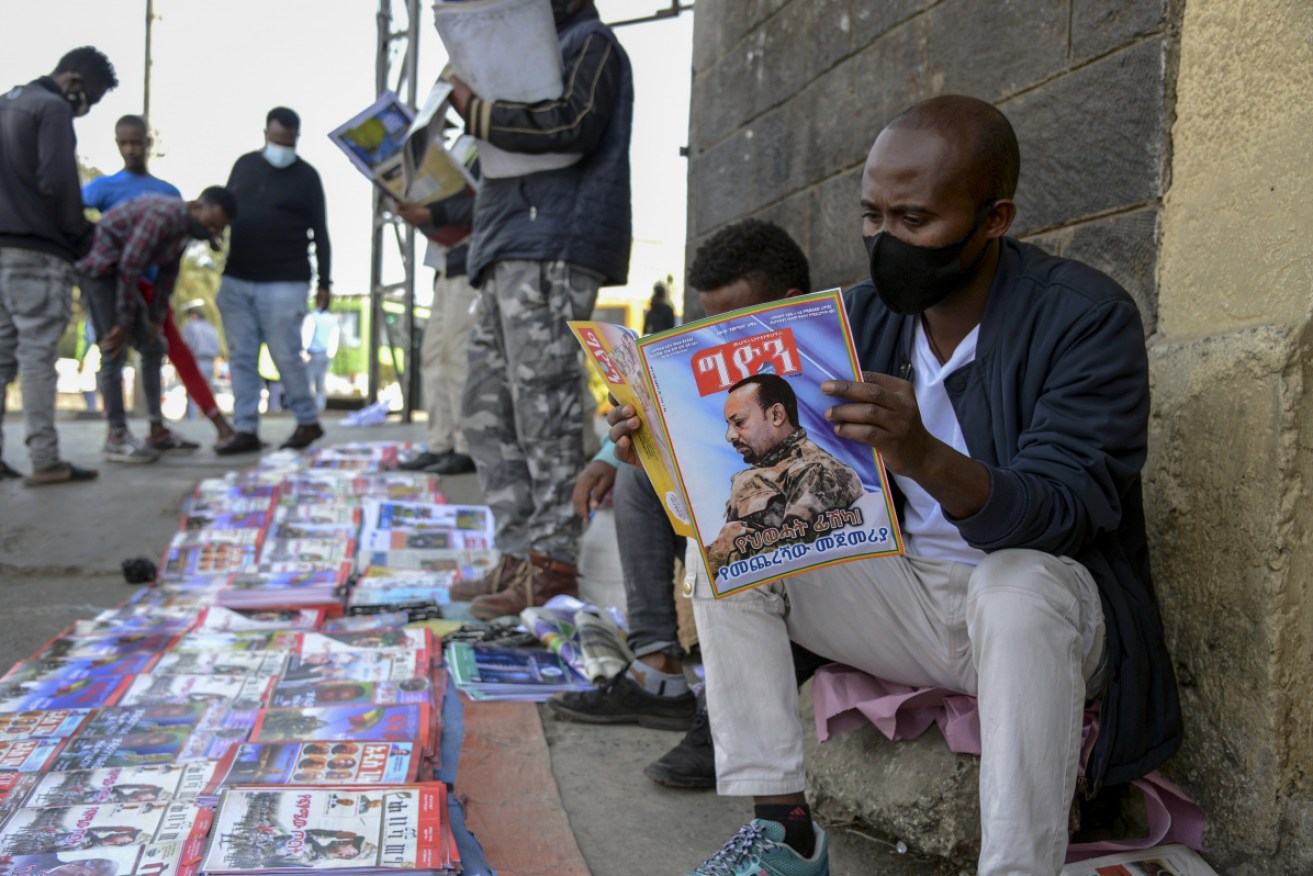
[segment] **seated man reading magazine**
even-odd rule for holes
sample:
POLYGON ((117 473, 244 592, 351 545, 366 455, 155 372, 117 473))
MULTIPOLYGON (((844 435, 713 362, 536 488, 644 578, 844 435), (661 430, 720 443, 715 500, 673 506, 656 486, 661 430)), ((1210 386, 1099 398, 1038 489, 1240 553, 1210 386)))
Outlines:
MULTIPOLYGON (((690 553, 695 613, 704 653, 719 793, 755 797, 756 817, 696 872, 801 876, 828 874, 828 838, 812 821, 805 799, 802 733, 789 642, 894 683, 948 688, 977 697, 981 726, 981 874, 1056 874, 1063 866, 1072 798, 1138 777, 1160 765, 1181 743, 1179 702, 1149 573, 1140 479, 1147 443, 1148 371, 1141 320, 1134 302, 1115 282, 1096 270, 1008 238, 1021 159, 1012 126, 998 109, 970 97, 941 96, 911 107, 880 132, 867 159, 861 190, 862 229, 873 277, 844 296, 866 379, 825 384, 835 403, 826 415, 838 435, 877 448, 892 479, 908 555, 840 564, 715 601, 699 556, 690 553), (1101 697, 1100 732, 1087 762, 1079 762, 1084 703, 1101 697)), ((642 426, 632 407, 610 413, 619 458, 633 460, 631 433, 642 426)))

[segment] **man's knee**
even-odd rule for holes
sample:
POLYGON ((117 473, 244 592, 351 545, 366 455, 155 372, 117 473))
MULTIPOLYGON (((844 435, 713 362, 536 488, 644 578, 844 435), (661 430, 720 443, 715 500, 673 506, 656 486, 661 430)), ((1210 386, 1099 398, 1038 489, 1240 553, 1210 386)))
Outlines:
POLYGON ((968 618, 975 623, 986 621, 1022 629, 1056 615, 1079 623, 1079 590, 1082 584, 1073 565, 1056 556, 1038 551, 1017 549, 999 551, 988 555, 974 570, 968 583, 968 618))

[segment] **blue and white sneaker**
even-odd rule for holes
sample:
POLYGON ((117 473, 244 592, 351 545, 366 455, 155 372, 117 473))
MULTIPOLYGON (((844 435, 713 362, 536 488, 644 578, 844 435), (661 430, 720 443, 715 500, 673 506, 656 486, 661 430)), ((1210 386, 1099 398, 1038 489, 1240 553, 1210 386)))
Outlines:
POLYGON ((811 858, 804 858, 784 843, 785 829, 778 822, 756 819, 744 826, 725 845, 722 849, 686 876, 829 876, 828 857, 828 834, 813 821, 816 840, 815 850, 811 858))

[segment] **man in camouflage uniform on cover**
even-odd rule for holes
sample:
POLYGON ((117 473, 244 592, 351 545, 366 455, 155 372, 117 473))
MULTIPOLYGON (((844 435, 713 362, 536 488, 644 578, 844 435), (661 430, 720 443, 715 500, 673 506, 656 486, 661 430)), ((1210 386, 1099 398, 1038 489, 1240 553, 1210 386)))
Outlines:
POLYGON ((790 541, 812 541, 815 537, 809 524, 827 511, 847 509, 863 495, 863 486, 855 471, 809 440, 799 424, 796 395, 786 379, 772 373, 750 376, 731 387, 725 402, 726 438, 752 467, 734 474, 726 507, 726 523, 713 543, 707 546, 710 568, 713 572, 733 562, 757 554, 759 549, 742 550, 736 544, 737 538, 798 522, 808 527, 807 532, 790 541))
POLYGON ((451 598, 472 601, 471 614, 482 619, 515 614, 560 593, 577 593, 576 558, 581 522, 573 513, 571 490, 584 464, 582 355, 566 321, 590 318, 599 285, 626 283, 631 242, 629 154, 634 86, 629 62, 614 33, 601 22, 591 0, 552 0, 567 91, 558 99, 529 104, 494 100, 498 95, 477 95, 454 77, 452 103, 465 120, 467 133, 521 159, 515 176, 485 153, 481 158, 484 180, 476 197, 468 263, 470 280, 481 292, 470 342, 468 376, 462 403, 463 428, 486 498, 496 518, 496 545, 503 556, 497 567, 482 579, 458 583, 451 598))

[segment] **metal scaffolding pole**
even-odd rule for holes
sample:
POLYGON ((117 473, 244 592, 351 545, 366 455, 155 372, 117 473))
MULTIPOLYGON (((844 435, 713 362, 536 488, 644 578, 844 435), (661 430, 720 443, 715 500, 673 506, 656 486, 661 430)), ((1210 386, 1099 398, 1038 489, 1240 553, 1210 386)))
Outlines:
MULTIPOLYGON (((380 378, 379 354, 386 334, 392 361, 403 390, 404 404, 403 421, 411 422, 421 390, 419 370, 420 340, 414 320, 416 264, 415 231, 410 226, 398 227, 400 220, 392 214, 388 198, 376 189, 373 198, 369 327, 368 401, 371 405, 377 401, 380 378), (404 353, 398 357, 398 345, 391 341, 393 333, 384 331, 383 299, 395 296, 399 291, 404 308, 404 353), (391 226, 405 273, 398 281, 385 281, 386 229, 391 226)), ((378 0, 375 91, 378 95, 391 88, 414 109, 418 98, 419 0, 378 0), (399 22, 393 11, 399 7, 403 10, 404 20, 399 22)))

